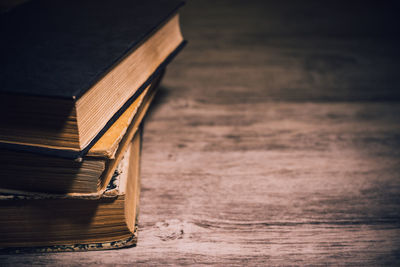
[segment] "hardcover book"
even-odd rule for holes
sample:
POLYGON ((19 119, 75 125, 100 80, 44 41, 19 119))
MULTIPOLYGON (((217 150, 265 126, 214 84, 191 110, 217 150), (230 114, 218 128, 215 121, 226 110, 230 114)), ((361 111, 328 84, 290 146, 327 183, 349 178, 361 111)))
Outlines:
POLYGON ((0 175, 1 179, 0 188, 0 192, 17 193, 40 192, 42 193, 75 195, 88 194, 95 196, 103 194, 107 185, 110 181, 117 165, 139 127, 149 107, 156 92, 158 84, 162 77, 158 76, 124 112, 92 147, 84 157, 78 160, 70 159, 38 154, 29 152, 0 149, 0 175))
POLYGON ((69 1, 64 0, 30 0, 0 15, 1 28, 0 54, 2 59, 0 77, 0 112, 8 115, 0 117, 0 147, 39 152, 66 157, 77 158, 87 153, 102 135, 112 124, 152 81, 185 44, 180 30, 178 10, 183 3, 175 0, 151 0, 147 1, 127 0, 102 1, 96 0, 69 1))
POLYGON ((133 246, 137 240, 137 220, 140 183, 139 174, 140 146, 140 133, 137 133, 125 153, 104 193, 96 197, 84 194, 72 196, 64 195, 46 195, 0 194, 0 213, 2 217, 0 221, 0 252, 13 252, 36 251, 42 252, 55 251, 73 251, 106 249, 133 246))

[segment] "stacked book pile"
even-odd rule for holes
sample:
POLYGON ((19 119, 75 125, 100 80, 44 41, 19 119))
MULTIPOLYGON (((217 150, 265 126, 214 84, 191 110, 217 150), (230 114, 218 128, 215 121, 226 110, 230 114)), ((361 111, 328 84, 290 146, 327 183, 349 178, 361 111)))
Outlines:
POLYGON ((140 183, 139 168, 141 141, 141 124, 154 96, 166 66, 185 45, 179 26, 178 11, 183 2, 171 0, 146 1, 124 0, 105 1, 89 0, 74 1, 58 0, 31 0, 9 9, 1 14, 1 37, 0 110, 0 251, 67 251, 115 248, 134 245, 137 239, 137 218, 140 183))

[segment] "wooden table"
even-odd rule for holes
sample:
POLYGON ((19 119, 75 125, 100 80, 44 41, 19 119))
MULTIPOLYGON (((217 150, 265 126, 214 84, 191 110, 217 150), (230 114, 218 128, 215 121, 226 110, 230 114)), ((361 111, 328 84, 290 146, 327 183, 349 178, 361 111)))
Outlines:
POLYGON ((389 6, 386 11, 378 2, 316 1, 219 1, 191 0, 182 12, 183 33, 190 42, 187 48, 171 65, 145 125, 142 165, 142 188, 138 247, 111 251, 79 253, 0 255, 0 265, 115 265, 197 265, 206 264, 238 266, 259 265, 400 265, 400 71, 398 30, 393 26, 397 10, 389 6))

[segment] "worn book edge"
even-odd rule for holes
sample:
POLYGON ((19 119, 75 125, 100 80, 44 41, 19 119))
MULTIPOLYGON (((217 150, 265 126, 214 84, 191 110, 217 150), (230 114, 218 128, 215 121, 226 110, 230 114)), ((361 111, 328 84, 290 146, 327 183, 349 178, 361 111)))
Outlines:
POLYGON ((23 144, 4 141, 0 141, 0 148, 3 149, 22 151, 64 158, 68 158, 77 160, 81 160, 104 134, 113 124, 124 112, 139 96, 153 81, 157 76, 161 74, 165 68, 172 60, 184 47, 188 43, 185 39, 157 68, 153 73, 139 88, 111 118, 102 129, 90 143, 84 149, 80 151, 77 150, 63 149, 23 144))
MULTIPOLYGON (((51 252, 68 252, 89 251, 115 249, 136 246, 138 234, 138 209, 139 202, 135 202, 136 208, 136 212, 134 222, 134 228, 131 235, 126 238, 114 241, 66 245, 37 246, 33 247, 8 247, 0 248, 0 254, 7 254, 51 252)), ((106 189, 101 196, 95 199, 110 199, 125 195, 127 187, 128 180, 133 178, 128 176, 130 165, 132 163, 131 156, 132 158, 131 150, 134 142, 139 142, 138 150, 135 154, 135 156, 140 157, 141 145, 141 131, 137 131, 135 139, 128 148, 124 155, 124 157, 118 165, 113 177, 106 189)), ((64 199, 71 199, 92 200, 93 198, 53 194, 31 194, 27 195, 21 194, 14 194, 0 193, 0 201, 27 200, 64 199)), ((136 181, 140 181, 140 173, 137 173, 136 181)), ((140 187, 140 182, 137 182, 135 186, 140 187)), ((137 189, 137 193, 138 195, 141 189, 137 189)), ((139 164, 139 158, 135 161, 139 164)))
POLYGON ((162 78, 164 71, 156 79, 124 113, 113 125, 114 129, 111 128, 99 141, 100 145, 89 152, 85 158, 96 159, 106 159, 108 163, 102 174, 99 177, 100 184, 98 186, 97 192, 89 193, 64 193, 60 194, 54 193, 49 193, 5 188, 0 185, 0 193, 23 196, 35 196, 36 198, 40 198, 44 196, 56 198, 99 199, 107 189, 107 185, 112 181, 115 169, 118 165, 127 148, 134 137, 137 133, 150 105, 156 94, 158 85, 162 78), (105 138, 109 140, 101 140, 105 138))
POLYGON ((130 152, 131 146, 129 145, 122 158, 118 164, 111 179, 108 184, 106 188, 99 192, 95 193, 87 193, 82 194, 78 193, 60 194, 42 193, 30 192, 15 190, 2 190, 0 193, 0 201, 13 200, 27 200, 50 199, 87 199, 94 200, 104 198, 115 198, 125 194, 126 185, 129 166, 127 162, 129 162, 130 152))

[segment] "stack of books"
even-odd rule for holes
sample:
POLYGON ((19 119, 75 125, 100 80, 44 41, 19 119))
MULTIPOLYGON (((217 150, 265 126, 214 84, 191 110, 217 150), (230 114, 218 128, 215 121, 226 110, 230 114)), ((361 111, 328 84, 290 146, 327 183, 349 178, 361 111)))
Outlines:
POLYGON ((178 11, 183 2, 171 0, 146 1, 124 0, 105 1, 91 0, 72 1, 62 0, 31 0, 1 13, 1 37, 0 110, 0 251, 72 251, 108 249, 134 245, 137 240, 137 222, 140 182, 139 169, 141 141, 141 124, 154 96, 166 66, 185 45, 180 29, 178 11))

